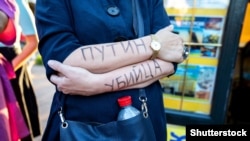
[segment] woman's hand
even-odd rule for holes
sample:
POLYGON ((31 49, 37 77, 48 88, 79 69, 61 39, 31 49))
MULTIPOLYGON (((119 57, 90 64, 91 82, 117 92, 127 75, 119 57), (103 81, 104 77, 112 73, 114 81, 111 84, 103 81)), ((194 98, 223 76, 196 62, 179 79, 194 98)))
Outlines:
POLYGON ((50 60, 49 62, 48 60, 48 65, 53 69, 58 72, 58 74, 53 75, 50 77, 50 81, 56 85, 57 89, 65 94, 71 94, 78 95, 89 96, 100 93, 102 92, 98 90, 98 82, 97 78, 98 74, 95 74, 91 73, 85 69, 78 67, 74 67, 60 63, 60 62, 54 60, 50 60))
POLYGON ((183 61, 184 61, 183 55, 184 47, 183 40, 180 36, 176 34, 171 32, 173 30, 173 26, 171 25, 169 26, 164 28, 158 31, 155 35, 157 39, 161 44, 161 48, 157 57, 161 59, 169 62, 173 62, 180 63, 183 61))

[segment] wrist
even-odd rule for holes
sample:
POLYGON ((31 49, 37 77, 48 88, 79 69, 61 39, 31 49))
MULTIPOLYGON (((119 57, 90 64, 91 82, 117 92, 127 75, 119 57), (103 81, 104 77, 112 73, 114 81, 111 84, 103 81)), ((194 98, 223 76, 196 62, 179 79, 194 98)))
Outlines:
POLYGON ((161 44, 158 40, 157 36, 153 34, 151 36, 151 40, 150 47, 153 52, 150 58, 151 60, 157 58, 158 55, 161 48, 161 44))

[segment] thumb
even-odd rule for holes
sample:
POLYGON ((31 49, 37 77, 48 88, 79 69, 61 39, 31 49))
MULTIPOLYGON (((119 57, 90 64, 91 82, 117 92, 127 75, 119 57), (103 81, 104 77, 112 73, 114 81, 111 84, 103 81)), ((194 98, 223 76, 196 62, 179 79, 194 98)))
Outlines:
POLYGON ((67 66, 58 61, 54 60, 49 60, 48 63, 49 67, 53 68, 52 69, 65 75, 67 68, 67 66))

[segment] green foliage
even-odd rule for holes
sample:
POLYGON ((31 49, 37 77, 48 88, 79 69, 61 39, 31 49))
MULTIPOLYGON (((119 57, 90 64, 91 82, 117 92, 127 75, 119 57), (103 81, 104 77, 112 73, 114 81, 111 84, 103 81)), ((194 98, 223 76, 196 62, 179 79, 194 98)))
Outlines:
POLYGON ((42 58, 40 54, 39 53, 36 57, 35 62, 36 65, 43 65, 43 63, 42 58))

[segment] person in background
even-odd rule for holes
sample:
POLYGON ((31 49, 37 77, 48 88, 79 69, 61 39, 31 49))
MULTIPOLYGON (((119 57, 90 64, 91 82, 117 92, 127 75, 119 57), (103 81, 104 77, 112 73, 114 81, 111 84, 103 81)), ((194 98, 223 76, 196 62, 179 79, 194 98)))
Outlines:
MULTIPOLYGON (((20 40, 21 42, 21 47, 23 48, 27 46, 29 46, 37 48, 38 44, 37 31, 36 31, 34 15, 34 7, 32 7, 32 4, 26 0, 21 0, 23 1, 17 1, 17 4, 19 5, 22 3, 26 3, 21 5, 25 5, 20 7, 20 17, 21 17, 20 21, 20 25, 22 25, 22 31, 20 40), (27 16, 28 15, 30 16, 27 16)), ((38 51, 37 53, 37 49, 29 58, 26 62, 27 62, 27 68, 29 73, 32 74, 31 71, 32 68, 35 63, 35 61, 38 51)), ((27 47, 29 48, 31 47, 27 47)))
POLYGON ((38 48, 44 63, 48 80, 54 84, 56 89, 51 108, 50 114, 45 131, 42 138, 43 141, 55 141, 60 140, 60 134, 59 130, 61 123, 58 113, 60 101, 62 95, 67 95, 63 106, 66 119, 82 122, 90 122, 105 123, 116 120, 119 107, 116 102, 118 98, 129 94, 133 100, 133 106, 140 109, 139 93, 141 89, 145 89, 149 114, 156 134, 157 141, 166 141, 166 115, 164 111, 162 89, 158 79, 174 74, 177 64, 182 62, 186 58, 182 56, 184 51, 183 41, 181 37, 171 32, 172 28, 163 4, 163 0, 137 0, 141 10, 144 27, 144 35, 139 38, 136 26, 134 26, 133 17, 132 1, 122 0, 108 1, 110 0, 92 0, 88 1, 80 0, 37 0, 35 16, 39 39, 39 44, 38 48), (161 47, 159 53, 155 47, 157 47, 161 47), (139 73, 139 77, 134 74, 139 73))
POLYGON ((33 12, 34 15, 35 12, 35 2, 36 4, 35 0, 28 0, 28 2, 32 12, 33 12))
POLYGON ((7 25, 9 19, 7 15, 4 13, 6 12, 0 11, 0 34, 2 34, 2 33, 5 29, 7 25))
POLYGON ((0 11, 0 33, 3 32, 6 26, 8 21, 8 17, 7 16, 4 12, 0 11))
POLYGON ((0 53, 12 64, 14 71, 15 69, 16 78, 10 80, 17 100, 30 132, 30 136, 20 139, 23 141, 32 141, 36 136, 40 135, 40 123, 38 114, 38 110, 36 98, 34 90, 31 82, 30 75, 27 70, 27 60, 37 51, 38 39, 36 34, 36 30, 34 24, 34 18, 26 0, 15 0, 16 8, 16 14, 15 18, 16 26, 16 41, 12 44, 7 44, 3 42, 0 42, 0 53), (21 34, 22 32, 25 36, 25 44, 22 49, 20 42, 21 34))
MULTIPOLYGON (((14 70, 10 62, 0 53, 0 129, 1 141, 18 141, 22 138, 28 136, 30 133, 26 124, 18 103, 17 102, 16 98, 11 85, 10 80, 16 77, 15 74, 14 70)), ((5 43, 6 44, 13 44, 16 38, 15 20, 15 16, 16 6, 14 2, 10 0, 5 0, 7 1, 0 1, 0 41, 5 43)))
POLYGON ((5 1, 0 1, 0 41, 8 45, 13 44, 15 42, 16 38, 16 30, 15 26, 16 22, 15 17, 16 7, 14 1, 15 0, 9 0, 5 1))

